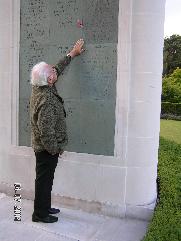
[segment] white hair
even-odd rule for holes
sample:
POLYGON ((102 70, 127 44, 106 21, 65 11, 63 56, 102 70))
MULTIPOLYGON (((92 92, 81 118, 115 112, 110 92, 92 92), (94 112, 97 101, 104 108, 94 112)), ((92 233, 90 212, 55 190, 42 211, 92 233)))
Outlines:
POLYGON ((34 66, 31 71, 30 80, 31 78, 31 83, 32 85, 41 86, 48 85, 47 79, 50 73, 49 65, 45 62, 40 62, 35 65, 34 66))

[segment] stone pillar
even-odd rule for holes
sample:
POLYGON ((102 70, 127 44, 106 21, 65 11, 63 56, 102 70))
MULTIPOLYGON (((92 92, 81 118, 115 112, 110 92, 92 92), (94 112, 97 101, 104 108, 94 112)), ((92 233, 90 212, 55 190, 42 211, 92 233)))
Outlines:
MULTIPOLYGON (((19 94, 18 92, 19 80, 19 34, 20 10, 19 8, 20 4, 20 0, 0 0, 0 77, 1 81, 0 88, 0 149, 0 188, 2 183, 8 183, 9 185, 13 185, 13 181, 17 180, 17 176, 14 172, 14 167, 17 163, 14 163, 14 159, 9 158, 10 154, 10 150, 12 146, 18 144, 16 143, 17 139, 16 134, 18 131, 18 104, 16 100, 19 94), (14 179, 14 173, 16 177, 14 179)), ((3 191, 2 187, 0 191, 3 191)))
POLYGON ((6 98, 8 92, 9 95, 10 83, 10 78, 12 71, 11 64, 10 66, 11 61, 12 37, 11 33, 12 27, 12 20, 11 11, 8 10, 12 8, 11 0, 5 0, 0 2, 1 3, 0 12, 0 77, 1 81, 0 88, 0 105, 1 117, 0 128, 1 138, 6 142, 2 142, 0 146, 1 146, 2 150, 6 144, 7 137, 8 133, 8 126, 10 123, 9 119, 10 109, 8 108, 10 103, 10 98, 6 98))
POLYGON ((7 147, 9 144, 11 136, 10 135, 11 122, 9 116, 10 118, 11 113, 10 111, 11 97, 10 93, 11 87, 12 65, 11 67, 12 45, 12 25, 13 27, 11 11, 12 7, 12 1, 10 0, 1 0, 0 3, 0 77, 1 81, 0 86, 0 138, 0 161, 0 173, 0 177, 4 176, 4 172, 6 169, 7 163, 6 165, 7 153, 7 147), (3 160, 5 160, 5 163, 3 163, 3 160))
POLYGON ((129 91, 128 122, 126 161, 127 170, 126 179, 126 192, 125 203, 128 205, 143 205, 153 203, 156 198, 156 186, 157 168, 158 156, 159 138, 160 122, 161 100, 162 78, 162 63, 164 32, 164 14, 165 0, 155 0, 151 1, 147 0, 137 0, 132 2, 132 15, 131 38, 129 91))

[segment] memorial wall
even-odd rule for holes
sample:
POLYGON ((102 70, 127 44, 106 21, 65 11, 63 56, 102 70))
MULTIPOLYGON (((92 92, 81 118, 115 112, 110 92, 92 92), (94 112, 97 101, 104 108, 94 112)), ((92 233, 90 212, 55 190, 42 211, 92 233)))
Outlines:
POLYGON ((21 0, 21 7, 20 32, 20 82, 19 89, 20 93, 19 106, 19 146, 30 146, 30 131, 29 108, 29 102, 31 93, 30 74, 31 69, 37 62, 44 61, 50 64, 54 64, 70 50, 78 39, 84 38, 86 51, 80 56, 74 58, 61 75, 56 85, 58 91, 60 95, 64 100, 64 104, 67 115, 66 119, 69 142, 65 150, 72 152, 77 152, 113 156, 114 152, 115 116, 116 94, 117 66, 118 19, 119 4, 119 0, 21 0))

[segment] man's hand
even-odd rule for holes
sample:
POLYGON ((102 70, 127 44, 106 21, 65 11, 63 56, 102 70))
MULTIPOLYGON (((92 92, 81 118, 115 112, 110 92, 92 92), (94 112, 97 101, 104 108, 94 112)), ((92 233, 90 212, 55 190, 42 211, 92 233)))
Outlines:
POLYGON ((85 51, 86 50, 82 48, 84 44, 84 40, 83 39, 79 39, 75 44, 73 48, 68 54, 69 55, 73 58, 74 57, 81 54, 81 53, 85 51))
POLYGON ((59 156, 61 156, 63 154, 64 150, 62 150, 59 152, 59 156))

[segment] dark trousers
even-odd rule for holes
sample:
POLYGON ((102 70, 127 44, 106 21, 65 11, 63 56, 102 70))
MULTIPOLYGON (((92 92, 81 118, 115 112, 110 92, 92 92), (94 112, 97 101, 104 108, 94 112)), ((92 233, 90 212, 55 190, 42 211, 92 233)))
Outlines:
POLYGON ((34 214, 40 217, 46 217, 48 214, 48 210, 51 206, 51 194, 54 176, 55 169, 57 165, 59 153, 52 155, 48 152, 46 150, 39 152, 35 152, 36 160, 36 170, 35 189, 34 210, 34 214))

